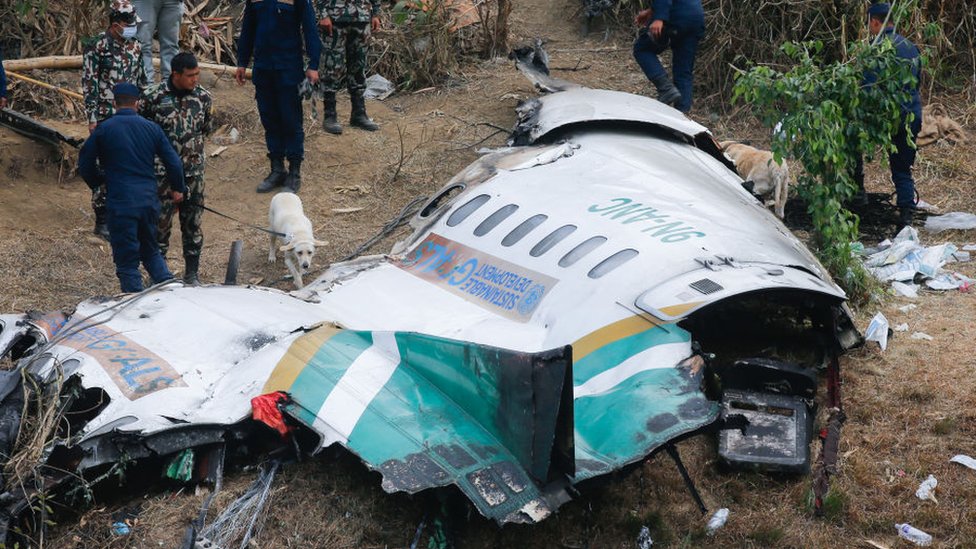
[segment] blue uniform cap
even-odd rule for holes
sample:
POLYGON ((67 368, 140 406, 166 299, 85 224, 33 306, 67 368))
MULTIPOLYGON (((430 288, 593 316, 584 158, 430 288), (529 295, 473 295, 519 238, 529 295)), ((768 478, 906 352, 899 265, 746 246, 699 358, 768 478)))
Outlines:
POLYGON ((889 3, 885 2, 881 2, 879 3, 875 3, 870 6, 867 11, 868 15, 881 16, 887 15, 890 11, 891 7, 889 3))
POLYGON ((138 98, 140 95, 139 89, 133 84, 126 82, 120 82, 113 87, 112 92, 115 97, 124 96, 138 98))

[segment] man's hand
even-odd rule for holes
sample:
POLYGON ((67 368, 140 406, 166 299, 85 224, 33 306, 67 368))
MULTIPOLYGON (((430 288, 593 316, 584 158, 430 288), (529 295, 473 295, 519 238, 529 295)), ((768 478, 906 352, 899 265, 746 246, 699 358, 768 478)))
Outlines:
POLYGON ((640 11, 635 18, 635 22, 636 26, 641 27, 646 26, 652 15, 652 9, 648 8, 640 11))
POLYGON ((653 21, 649 27, 650 33, 652 37, 655 41, 660 41, 663 32, 664 22, 659 19, 653 21))
POLYGON ((239 86, 243 86, 245 82, 246 74, 246 67, 238 67, 235 74, 235 80, 239 86))
POLYGON ((0 109, 6 108, 7 106, 7 98, 5 97, 0 97, 0 109))
POLYGON ((170 191, 170 197, 172 200, 174 204, 178 204, 182 202, 184 197, 183 193, 178 192, 174 191, 170 191))
POLYGON ((333 23, 330 17, 326 17, 321 19, 318 24, 321 29, 325 31, 327 35, 331 36, 333 32, 333 23))
POLYGON ((97 122, 90 122, 88 126, 89 134, 93 133, 97 126, 97 122))
POLYGON ((314 85, 314 84, 318 83, 319 79, 319 74, 317 70, 312 70, 310 69, 306 71, 306 77, 310 83, 314 85))
POLYGON ((371 31, 373 32, 377 32, 381 27, 381 21, 379 17, 374 15, 371 19, 371 31))

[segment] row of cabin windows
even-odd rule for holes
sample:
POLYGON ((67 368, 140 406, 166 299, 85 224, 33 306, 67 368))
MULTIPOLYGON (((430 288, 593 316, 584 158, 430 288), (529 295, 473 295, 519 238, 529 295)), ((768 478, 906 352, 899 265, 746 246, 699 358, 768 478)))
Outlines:
MULTIPOLYGON (((588 272, 589 278, 596 279, 603 276, 637 256, 638 252, 633 249, 624 249, 613 254, 602 261, 588 272)), ((601 236, 594 236, 581 243, 565 254, 558 262, 559 266, 566 268, 571 266, 606 242, 608 238, 601 236)), ((577 230, 575 225, 567 224, 556 229, 541 239, 529 252, 532 257, 540 257, 577 230)), ((549 218, 543 214, 537 214, 530 217, 511 230, 502 240, 502 246, 512 247, 549 218)), ((481 222, 473 231, 475 236, 483 237, 515 213, 520 207, 515 204, 509 204, 497 210, 481 222)), ((489 201, 490 195, 483 194, 475 197, 455 210, 448 218, 446 222, 448 226, 453 227, 460 224, 482 206, 489 201)))

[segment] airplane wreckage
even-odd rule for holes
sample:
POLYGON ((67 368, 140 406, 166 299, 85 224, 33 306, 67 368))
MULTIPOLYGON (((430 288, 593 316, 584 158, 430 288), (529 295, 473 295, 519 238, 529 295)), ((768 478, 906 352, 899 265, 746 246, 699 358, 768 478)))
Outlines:
POLYGON ((188 287, 172 280, 136 294, 86 300, 70 313, 0 315, 0 355, 14 366, 0 376, 0 451, 7 459, 0 505, 0 537, 24 521, 40 491, 65 490, 80 477, 102 479, 120 465, 244 443, 277 427, 282 443, 312 454, 338 443, 382 476, 383 489, 410 493, 455 485, 483 515, 503 524, 540 522, 568 500, 582 482, 641 463, 661 448, 669 452, 697 498, 673 444, 703 431, 717 435, 721 463, 752 470, 809 473, 818 370, 827 370, 830 413, 813 489, 822 498, 833 466, 843 413, 840 409, 838 355, 861 342, 840 289, 804 245, 746 189, 706 128, 652 99, 620 92, 564 86, 568 89, 522 102, 510 147, 487 153, 444 185, 411 219, 412 234, 387 253, 336 263, 301 291, 289 293, 265 287, 216 285, 188 287))

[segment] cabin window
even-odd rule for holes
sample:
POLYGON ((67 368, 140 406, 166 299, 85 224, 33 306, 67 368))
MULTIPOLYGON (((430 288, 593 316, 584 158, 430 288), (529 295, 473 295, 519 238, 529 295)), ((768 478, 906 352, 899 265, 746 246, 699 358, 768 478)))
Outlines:
POLYGON ((527 219, 506 235, 502 241, 502 245, 508 247, 514 245, 540 225, 547 220, 548 216, 541 214, 537 214, 527 219))
POLYGON ((447 221, 447 225, 452 227, 458 225, 466 219, 490 199, 489 195, 483 194, 477 196, 455 210, 449 217, 447 221))
POLYGON ((607 241, 607 238, 602 236, 596 236, 588 239, 578 245, 562 257, 558 263, 560 267, 569 267, 600 246, 607 241))
POLYGON ((519 206, 514 204, 510 204, 501 208, 492 214, 476 227, 474 231, 475 236, 483 236, 492 230, 499 224, 513 214, 519 209, 519 206))
POLYGON ((544 254, 553 247, 574 232, 578 228, 574 225, 564 225, 551 233, 545 237, 531 249, 530 254, 533 257, 538 257, 544 254))
POLYGON ((588 272, 588 276, 593 279, 597 279, 605 275, 631 260, 638 255, 638 251, 633 249, 624 249, 612 255, 601 262, 588 272))

